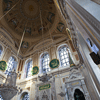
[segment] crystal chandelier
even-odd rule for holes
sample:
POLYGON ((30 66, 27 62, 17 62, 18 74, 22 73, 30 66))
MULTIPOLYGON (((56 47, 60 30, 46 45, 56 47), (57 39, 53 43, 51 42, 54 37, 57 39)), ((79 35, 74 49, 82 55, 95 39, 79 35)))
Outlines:
POLYGON ((21 89, 16 86, 16 82, 17 74, 15 71, 16 70, 11 71, 7 76, 7 78, 4 84, 0 84, 0 88, 1 94, 4 100, 11 100, 18 92, 18 94, 21 93, 22 89, 21 89))

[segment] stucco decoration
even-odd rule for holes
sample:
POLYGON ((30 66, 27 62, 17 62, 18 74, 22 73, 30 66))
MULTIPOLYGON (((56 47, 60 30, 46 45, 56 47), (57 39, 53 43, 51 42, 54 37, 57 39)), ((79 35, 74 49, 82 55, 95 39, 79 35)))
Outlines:
POLYGON ((65 26, 62 22, 59 22, 57 26, 57 29, 61 32, 62 32, 65 26))
POLYGON ((68 96, 68 99, 71 100, 76 100, 74 98, 75 90, 77 90, 77 89, 81 91, 84 95, 85 96, 85 100, 91 100, 89 93, 85 84, 84 78, 81 73, 80 70, 76 69, 74 69, 70 71, 69 77, 65 79, 65 84, 68 96))
POLYGON ((29 44, 28 42, 23 41, 21 45, 22 48, 28 48, 29 44))
POLYGON ((36 93, 35 92, 36 96, 35 94, 35 100, 57 100, 56 95, 55 84, 55 80, 53 77, 51 80, 45 83, 40 83, 40 82, 36 84, 36 89, 35 87, 36 91, 35 89, 36 93), (41 90, 39 90, 39 89, 40 86, 44 86, 49 87, 41 90))

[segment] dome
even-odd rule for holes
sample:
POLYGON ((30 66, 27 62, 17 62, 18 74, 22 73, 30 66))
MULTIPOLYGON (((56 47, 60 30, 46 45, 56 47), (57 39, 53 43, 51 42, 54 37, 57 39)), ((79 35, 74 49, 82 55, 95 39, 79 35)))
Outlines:
POLYGON ((8 13, 7 14, 4 19, 7 24, 8 27, 12 30, 11 34, 18 39, 21 37, 22 37, 23 32, 25 29, 25 34, 24 39, 28 39, 26 40, 28 41, 32 40, 31 41, 35 38, 35 39, 41 37, 42 35, 42 27, 43 29, 43 35, 48 35, 48 30, 50 29, 52 30, 54 26, 53 26, 55 22, 56 10, 53 0, 3 0, 3 8, 2 6, 3 10, 3 14, 4 14, 8 11, 10 12, 8 13), (42 22, 41 24, 41 20, 42 18, 42 22), (41 25, 42 23, 43 27, 41 25))

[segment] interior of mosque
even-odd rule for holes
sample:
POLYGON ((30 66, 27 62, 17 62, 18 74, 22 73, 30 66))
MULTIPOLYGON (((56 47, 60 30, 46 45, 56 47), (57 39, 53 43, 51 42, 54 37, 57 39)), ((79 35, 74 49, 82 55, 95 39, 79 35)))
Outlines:
POLYGON ((0 100, 100 100, 100 21, 100 0, 81 0, 83 1, 77 0, 0 0, 0 100))

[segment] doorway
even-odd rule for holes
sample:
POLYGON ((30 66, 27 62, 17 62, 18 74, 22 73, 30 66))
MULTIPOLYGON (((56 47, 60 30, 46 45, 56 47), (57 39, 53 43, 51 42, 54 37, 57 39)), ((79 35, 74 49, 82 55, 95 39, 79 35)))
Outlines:
POLYGON ((85 98, 83 92, 82 93, 79 89, 75 89, 74 96, 74 100, 85 100, 85 98))

